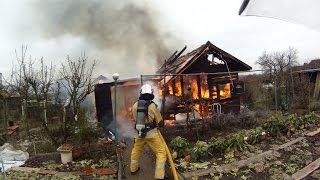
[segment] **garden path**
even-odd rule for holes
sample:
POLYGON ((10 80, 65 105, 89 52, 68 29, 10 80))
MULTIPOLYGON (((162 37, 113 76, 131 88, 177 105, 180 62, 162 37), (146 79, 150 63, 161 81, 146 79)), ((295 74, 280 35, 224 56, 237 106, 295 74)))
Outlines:
POLYGON ((123 179, 132 180, 150 180, 154 179, 155 161, 152 155, 153 154, 152 150, 145 145, 143 152, 141 153, 139 161, 140 165, 140 170, 137 174, 133 175, 131 175, 130 170, 130 163, 131 151, 133 146, 133 142, 132 139, 129 143, 129 141, 127 141, 128 145, 124 150, 123 155, 124 173, 125 177, 123 177, 123 179))

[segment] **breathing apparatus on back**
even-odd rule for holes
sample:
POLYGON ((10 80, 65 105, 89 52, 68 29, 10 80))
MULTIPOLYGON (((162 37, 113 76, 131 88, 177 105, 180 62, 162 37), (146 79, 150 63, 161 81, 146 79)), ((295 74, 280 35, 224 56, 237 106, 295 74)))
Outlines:
POLYGON ((146 123, 148 118, 148 106, 153 102, 152 100, 154 99, 153 90, 151 86, 152 85, 146 84, 142 86, 140 92, 140 97, 138 101, 137 112, 136 123, 135 128, 138 132, 139 137, 142 138, 143 138, 150 129, 150 128, 149 124, 146 123))

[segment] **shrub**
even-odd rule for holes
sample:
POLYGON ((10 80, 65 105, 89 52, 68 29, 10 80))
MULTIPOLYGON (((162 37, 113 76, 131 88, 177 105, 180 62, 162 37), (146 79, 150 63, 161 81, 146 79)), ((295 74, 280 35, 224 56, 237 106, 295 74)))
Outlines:
POLYGON ((82 144, 89 143, 89 144, 97 141, 99 137, 101 137, 102 132, 99 128, 95 128, 88 126, 89 127, 84 127, 80 128, 78 132, 73 135, 73 139, 75 140, 75 144, 82 144))
POLYGON ((257 117, 256 119, 256 114, 255 112, 248 109, 243 109, 241 113, 239 114, 238 119, 240 120, 240 124, 238 124, 242 127, 247 127, 245 128, 256 126, 258 122, 257 117))
POLYGON ((319 119, 318 115, 313 112, 299 117, 298 118, 297 114, 284 115, 282 114, 277 114, 268 119, 263 125, 262 127, 273 136, 278 135, 281 133, 293 132, 297 129, 303 129, 306 127, 312 127, 318 124, 319 123, 319 119))
POLYGON ((248 136, 247 143, 253 145, 257 143, 259 143, 263 140, 265 132, 264 134, 264 132, 262 128, 260 127, 253 129, 248 131, 247 138, 248 136))
POLYGON ((78 121, 76 125, 75 126, 71 126, 71 128, 74 128, 70 131, 74 132, 72 135, 72 139, 76 140, 75 141, 75 144, 82 144, 89 143, 89 144, 97 141, 100 136, 101 138, 102 133, 102 129, 101 128, 97 128, 93 126, 90 124, 88 118, 87 120, 86 111, 83 109, 82 108, 78 114, 78 121))
POLYGON ((192 160, 196 161, 199 160, 204 160, 208 158, 212 155, 209 151, 209 144, 208 146, 207 142, 201 141, 197 141, 193 148, 192 148, 191 152, 191 156, 192 160))
POLYGON ((171 140, 171 141, 169 146, 172 150, 177 152, 178 153, 178 157, 181 157, 185 155, 185 154, 188 150, 189 143, 188 143, 186 139, 179 136, 178 136, 171 140))
POLYGON ((320 123, 320 119, 319 114, 318 116, 315 112, 311 112, 311 113, 301 116, 302 121, 306 124, 305 125, 313 126, 318 125, 319 121, 320 123))
POLYGON ((287 126, 285 116, 284 118, 283 114, 280 113, 270 117, 262 126, 271 136, 275 136, 280 134, 281 133, 286 133, 288 132, 288 128, 287 126))
POLYGON ((224 138, 216 138, 212 137, 209 141, 210 152, 221 153, 225 151, 228 146, 226 143, 226 139, 224 138))
POLYGON ((218 130, 223 130, 227 127, 235 127, 239 125, 240 123, 239 119, 235 117, 235 115, 231 113, 226 114, 222 113, 218 113, 212 123, 212 127, 215 128, 220 129, 218 130))
POLYGON ((229 136, 228 137, 227 141, 228 147, 228 149, 233 149, 241 151, 246 147, 246 143, 245 136, 243 133, 239 132, 237 133, 235 133, 229 136))

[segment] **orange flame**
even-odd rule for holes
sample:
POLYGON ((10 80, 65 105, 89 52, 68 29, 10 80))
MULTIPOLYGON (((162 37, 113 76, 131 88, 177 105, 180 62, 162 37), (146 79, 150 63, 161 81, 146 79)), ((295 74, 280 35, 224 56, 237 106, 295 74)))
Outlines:
POLYGON ((196 80, 192 80, 191 84, 191 88, 192 94, 193 99, 199 99, 198 94, 198 88, 197 81, 196 80))
MULTIPOLYGON (((231 85, 230 83, 224 84, 219 84, 219 92, 217 86, 213 86, 212 89, 212 93, 210 94, 206 81, 201 81, 200 92, 201 90, 201 98, 208 99, 208 98, 217 99, 219 94, 220 99, 224 99, 232 97, 231 96, 231 85)), ((171 95, 180 96, 182 96, 182 89, 181 82, 177 81, 173 84, 171 84, 167 86, 167 88, 166 92, 171 95)), ((197 79, 195 78, 190 78, 189 81, 191 88, 191 95, 193 99, 199 99, 198 84, 197 79)), ((163 95, 164 90, 159 90, 159 96, 162 97, 163 95)))
POLYGON ((220 99, 224 99, 232 97, 231 96, 231 85, 232 84, 228 83, 224 85, 219 85, 220 90, 219 94, 220 92, 220 99))
POLYGON ((212 97, 213 99, 217 99, 218 96, 217 91, 217 87, 215 86, 213 86, 212 91, 212 97))
POLYGON ((195 104, 193 107, 195 111, 196 110, 198 112, 200 112, 200 105, 199 104, 195 104))
POLYGON ((182 96, 182 92, 181 83, 182 82, 178 81, 175 83, 175 96, 182 96))
POLYGON ((173 89, 172 85, 168 85, 168 90, 169 94, 173 95, 173 89))
POLYGON ((165 126, 175 126, 176 125, 174 120, 165 120, 164 123, 165 121, 165 126))
POLYGON ((202 98, 209 98, 209 90, 204 88, 205 87, 201 87, 201 94, 202 98))
POLYGON ((159 89, 159 97, 163 97, 163 90, 161 89, 159 89))

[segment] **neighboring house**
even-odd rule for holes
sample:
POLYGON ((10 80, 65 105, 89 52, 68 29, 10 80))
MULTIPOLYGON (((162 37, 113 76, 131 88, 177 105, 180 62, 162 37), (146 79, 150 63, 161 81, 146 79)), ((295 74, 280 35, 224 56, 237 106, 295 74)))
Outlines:
POLYGON ((295 74, 299 74, 299 76, 304 75, 308 77, 310 83, 314 84, 313 95, 314 98, 319 99, 320 93, 320 59, 314 59, 316 60, 311 60, 310 63, 304 63, 304 65, 300 66, 293 67, 293 70, 295 74))

